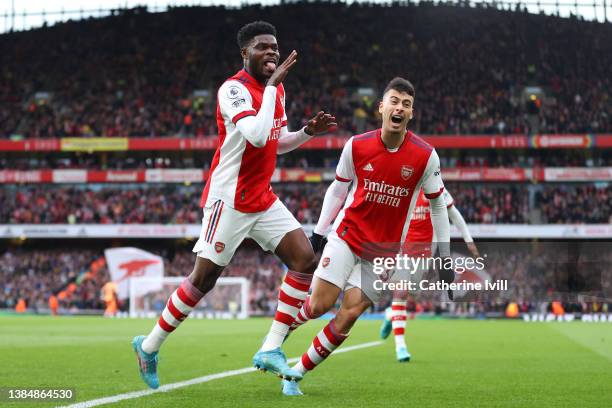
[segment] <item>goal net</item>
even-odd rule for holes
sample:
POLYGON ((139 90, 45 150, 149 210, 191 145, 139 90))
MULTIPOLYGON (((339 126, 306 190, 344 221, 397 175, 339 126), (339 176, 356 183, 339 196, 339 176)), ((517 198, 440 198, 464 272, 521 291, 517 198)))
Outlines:
MULTIPOLYGON (((232 319, 246 319, 249 315, 248 299, 249 295, 249 281, 243 277, 222 277, 217 280, 216 286, 199 302, 190 315, 191 318, 232 319)), ((130 279, 129 285, 130 317, 157 317, 161 314, 168 299, 185 278, 181 277, 166 277, 158 278, 136 277, 130 279)))

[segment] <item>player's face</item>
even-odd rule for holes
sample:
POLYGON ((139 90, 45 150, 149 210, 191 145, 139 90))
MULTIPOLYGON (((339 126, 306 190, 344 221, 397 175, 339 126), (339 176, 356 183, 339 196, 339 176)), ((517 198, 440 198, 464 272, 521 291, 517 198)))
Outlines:
POLYGON ((279 63, 280 54, 278 49, 278 45, 275 36, 267 34, 262 34, 254 37, 248 47, 241 50, 241 54, 243 58, 245 67, 249 73, 259 80, 263 81, 271 76, 279 63))
POLYGON ((397 133, 406 131, 408 122, 413 118, 413 109, 414 97, 406 93, 391 89, 384 96, 379 105, 379 112, 382 117, 382 128, 388 132, 397 133))

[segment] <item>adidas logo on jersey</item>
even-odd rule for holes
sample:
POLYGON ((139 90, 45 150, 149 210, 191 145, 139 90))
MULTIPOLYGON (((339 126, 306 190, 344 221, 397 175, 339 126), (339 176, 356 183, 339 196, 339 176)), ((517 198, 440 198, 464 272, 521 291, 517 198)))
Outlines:
POLYGON ((365 171, 373 171, 374 169, 372 165, 370 164, 372 163, 367 163, 362 169, 365 171))

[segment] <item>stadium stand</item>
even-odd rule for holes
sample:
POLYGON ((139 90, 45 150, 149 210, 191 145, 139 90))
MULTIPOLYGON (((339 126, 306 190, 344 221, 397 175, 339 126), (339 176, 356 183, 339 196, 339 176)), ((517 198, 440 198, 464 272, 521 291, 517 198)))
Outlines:
MULTIPOLYGON (((3 153, 0 152, 0 170, 71 169, 88 169, 105 170, 169 168, 194 168, 205 169, 209 168, 213 152, 204 152, 162 152, 153 154, 149 152, 132 152, 127 156, 113 156, 82 152, 77 155, 61 156, 44 153, 29 152, 27 156, 3 153)), ((440 159, 443 168, 486 166, 494 167, 612 167, 612 155, 610 149, 586 150, 555 150, 553 155, 550 151, 538 150, 480 150, 482 151, 468 149, 454 150, 445 149, 440 159)), ((320 169, 333 169, 337 163, 339 151, 333 150, 304 151, 298 150, 289 155, 282 155, 277 158, 277 167, 283 168, 320 169)))
MULTIPOLYGON (((336 134, 313 147, 278 157, 274 191, 302 224, 316 223, 327 184, 331 180, 344 139, 337 139, 378 126, 377 97, 390 76, 405 75, 417 85, 416 114, 410 128, 420 134, 450 137, 439 150, 446 184, 467 222, 488 226, 563 224, 612 224, 612 131, 611 74, 612 58, 611 25, 521 12, 428 3, 389 6, 316 2, 289 4, 278 7, 244 7, 239 11, 218 7, 173 8, 166 13, 149 13, 143 8, 119 11, 112 17, 64 23, 30 31, 0 35, 0 223, 5 234, 0 245, 0 308, 14 308, 20 298, 25 300, 29 310, 45 310, 49 296, 78 281, 71 295, 58 300, 64 313, 103 308, 99 290, 109 277, 105 266, 93 278, 80 282, 80 274, 103 255, 102 243, 92 238, 78 249, 38 247, 29 236, 16 237, 5 232, 19 225, 141 224, 198 225, 201 219, 199 199, 216 143, 215 90, 226 77, 239 69, 234 29, 247 21, 264 18, 277 25, 283 55, 295 47, 301 56, 286 82, 288 115, 291 129, 297 129, 320 108, 337 114, 340 126, 336 134), (92 137, 129 138, 121 148, 100 149, 93 143, 74 148, 60 138, 92 141, 92 137)), ((542 267, 549 258, 512 255, 505 265, 491 265, 490 274, 517 283, 508 294, 456 306, 451 313, 474 315, 486 312, 503 312, 509 300, 518 302, 521 312, 539 311, 551 297, 552 272, 542 267)), ((275 309, 276 291, 283 268, 275 257, 248 246, 241 248, 223 276, 245 276, 251 281, 250 306, 255 314, 269 314, 275 309)), ((193 267, 193 255, 184 244, 176 251, 152 249, 164 257, 167 276, 185 276, 193 267)), ((433 295, 420 294, 414 301, 413 310, 437 312, 442 306, 433 295)), ((566 311, 588 312, 601 310, 602 304, 587 300, 565 304, 566 311)), ((600 238, 610 233, 600 229, 600 238)))
MULTIPOLYGON (((102 256, 102 252, 91 249, 43 249, 15 248, 0 254, 0 261, 4 266, 0 273, 3 289, 0 293, 0 308, 13 308, 19 299, 24 299, 31 310, 44 312, 47 308, 47 298, 77 281, 79 274, 88 269, 90 264, 102 256)), ((536 256, 517 252, 503 258, 499 257, 500 262, 491 262, 487 270, 493 279, 508 279, 511 283, 508 291, 488 295, 475 302, 462 303, 452 308, 452 314, 475 315, 488 312, 502 313, 510 300, 518 302, 522 312, 539 312, 554 296, 555 271, 547 267, 558 254, 550 252, 536 256)), ((259 249, 243 248, 237 252, 236 257, 221 276, 245 276, 252 282, 248 301, 253 314, 269 314, 275 310, 276 290, 284 270, 282 265, 274 255, 262 253, 259 249)), ((108 280, 108 270, 103 266, 96 274, 80 283, 75 291, 58 301, 64 311, 83 309, 100 309, 104 307, 100 297, 101 286, 108 280)), ((165 250, 159 251, 164 257, 166 276, 184 276, 185 270, 192 268, 193 254, 184 248, 171 255, 165 250)), ((413 296, 413 311, 434 312, 439 306, 435 292, 419 292, 413 296)), ((575 297, 565 303, 565 311, 588 313, 600 311, 603 305, 607 308, 612 306, 594 299, 576 302, 575 297)), ((604 275, 602 281, 603 285, 593 295, 608 293, 612 290, 608 276, 604 275)), ((607 253, 607 262, 612 261, 607 253)))
POLYGON ((201 136, 215 134, 215 90, 228 75, 238 69, 234 28, 248 21, 264 17, 278 26, 283 51, 296 49, 303 55, 287 83, 288 118, 295 129, 321 107, 337 114, 342 133, 358 133, 377 124, 376 96, 385 80, 400 73, 412 79, 417 89, 416 116, 412 128, 422 134, 525 133, 600 133, 612 130, 609 68, 612 64, 611 26, 589 22, 487 8, 466 8, 422 2, 417 5, 348 5, 328 3, 286 4, 281 7, 243 7, 240 11, 222 8, 177 8, 159 15, 139 8, 101 19, 60 24, 53 27, 0 36, 3 85, 0 89, 0 135, 43 138, 67 136, 201 136), (524 94, 527 86, 541 87, 532 100, 524 94), (367 25, 367 30, 348 29, 367 25), (377 90, 372 96, 366 89, 377 90), (350 39, 343 33, 352 32, 350 39))
MULTIPOLYGON (((48 187, 6 188, 0 191, 0 217, 12 224, 147 224, 198 224, 201 219, 199 200, 202 188, 198 185, 189 187, 168 185, 161 187, 109 187, 101 185, 77 185, 73 187, 48 187)), ((539 212, 545 223, 611 223, 612 186, 599 187, 592 185, 577 185, 547 186, 540 190, 535 190, 534 200, 529 205, 529 190, 524 185, 469 185, 447 182, 447 187, 452 193, 467 222, 481 224, 528 224, 531 210, 539 212)), ((278 184, 274 190, 286 206, 302 224, 316 223, 327 185, 318 184, 278 184)))

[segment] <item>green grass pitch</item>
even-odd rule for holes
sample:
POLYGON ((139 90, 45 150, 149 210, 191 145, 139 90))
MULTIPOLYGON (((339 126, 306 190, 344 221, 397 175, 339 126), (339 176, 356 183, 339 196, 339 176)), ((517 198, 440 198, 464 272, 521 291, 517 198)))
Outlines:
MULTIPOLYGON (((303 380, 301 387, 306 395, 302 397, 283 397, 280 392, 280 381, 272 375, 254 372, 124 401, 106 406, 137 407, 394 407, 483 406, 488 407, 612 407, 612 324, 564 323, 526 323, 518 321, 416 320, 407 323, 407 341, 414 359, 408 364, 395 362, 393 339, 389 338, 384 344, 332 356, 303 380)), ((84 317, 7 317, 0 317, 0 387, 72 387, 76 389, 77 402, 145 389, 138 375, 135 357, 130 346, 132 335, 147 333, 154 321, 84 317)), ((187 320, 167 341, 160 354, 160 381, 165 384, 249 366, 251 359, 270 323, 269 319, 252 319, 245 321, 187 320)), ((289 357, 300 356, 324 322, 314 320, 298 330, 287 342, 284 348, 289 357)), ((357 323, 345 345, 349 346, 377 340, 380 321, 365 321, 357 323)), ((58 405, 47 403, 12 403, 0 402, 0 406, 43 407, 58 405)))

